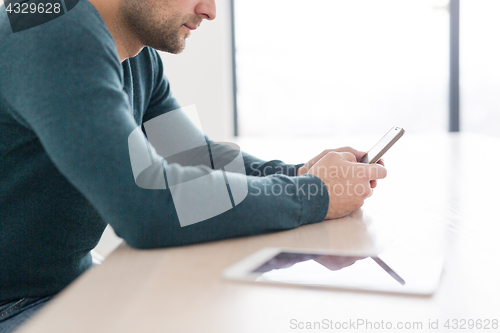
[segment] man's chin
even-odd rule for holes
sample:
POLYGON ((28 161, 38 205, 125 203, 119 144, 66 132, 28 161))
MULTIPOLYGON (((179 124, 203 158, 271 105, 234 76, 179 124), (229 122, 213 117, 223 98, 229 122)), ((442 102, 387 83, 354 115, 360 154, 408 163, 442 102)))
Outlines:
POLYGON ((157 50, 173 54, 178 54, 184 51, 186 44, 185 40, 181 41, 179 41, 179 43, 175 45, 170 44, 168 45, 164 45, 160 47, 158 47, 150 46, 157 50))
POLYGON ((183 45, 173 49, 170 50, 172 51, 166 51, 173 54, 179 54, 183 52, 185 48, 185 44, 183 44, 183 45))
POLYGON ((184 51, 184 50, 186 46, 186 38, 181 38, 179 41, 179 43, 175 48, 174 52, 171 53, 175 54, 178 54, 184 51))

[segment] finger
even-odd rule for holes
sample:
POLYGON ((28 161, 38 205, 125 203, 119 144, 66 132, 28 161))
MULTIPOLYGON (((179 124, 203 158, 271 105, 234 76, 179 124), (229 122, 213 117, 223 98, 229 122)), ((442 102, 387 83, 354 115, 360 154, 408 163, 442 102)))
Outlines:
MULTIPOLYGON (((303 165, 303 167, 306 170, 302 173, 306 173, 313 165, 317 163, 329 153, 334 152, 339 153, 346 152, 350 153, 354 155, 356 160, 353 162, 356 162, 360 160, 366 153, 366 152, 359 151, 351 147, 340 147, 342 148, 331 149, 327 149, 325 150, 303 165)), ((347 160, 351 161, 350 156, 347 160)))
POLYGON ((306 170, 307 171, 315 164, 320 160, 326 155, 330 152, 334 150, 331 149, 327 149, 329 150, 324 150, 323 152, 319 154, 309 161, 303 166, 306 170))
POLYGON ((377 185, 377 180, 370 180, 370 186, 373 190, 377 185))
POLYGON ((326 177, 328 177, 328 172, 329 166, 333 165, 331 164, 336 164, 338 160, 341 160, 342 158, 339 153, 333 152, 329 152, 331 153, 328 153, 320 159, 307 170, 307 173, 310 173, 321 178, 321 176, 326 177))
POLYGON ((383 165, 381 166, 385 166, 385 163, 383 159, 379 159, 377 162, 377 163, 383 165))
POLYGON ((382 179, 386 177, 387 173, 387 172, 386 168, 379 164, 368 164, 356 163, 355 168, 356 176, 364 179, 369 180, 382 179))
POLYGON ((355 149, 351 147, 341 147, 343 148, 339 148, 335 149, 335 151, 340 152, 347 152, 351 153, 356 157, 356 161, 359 161, 366 153, 367 152, 360 151, 355 149))
POLYGON ((356 195, 358 195, 365 199, 371 196, 372 190, 372 189, 369 182, 365 183, 361 183, 356 186, 356 195), (361 188, 360 186, 361 184, 361 188), (361 190, 362 188, 362 192, 361 190))
POLYGON ((303 166, 298 169, 297 172, 297 176, 301 176, 305 174, 305 172, 306 174, 308 170, 304 164, 303 166))
POLYGON ((357 158, 356 157, 353 153, 349 152, 342 152, 338 153, 340 154, 342 158, 350 162, 356 163, 357 162, 357 158))
POLYGON ((369 172, 368 172, 370 180, 381 179, 385 178, 387 175, 387 169, 383 166, 379 164, 372 164, 367 166, 369 168, 369 172))

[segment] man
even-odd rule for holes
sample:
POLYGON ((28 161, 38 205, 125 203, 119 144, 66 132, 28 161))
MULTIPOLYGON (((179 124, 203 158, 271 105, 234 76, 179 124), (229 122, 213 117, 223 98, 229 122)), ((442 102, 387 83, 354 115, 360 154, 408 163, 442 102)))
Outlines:
MULTIPOLYGON (((303 165, 287 165, 280 161, 266 162, 243 153, 246 176, 225 172, 226 183, 243 178, 248 184, 249 193, 241 203, 226 212, 183 228, 180 224, 170 189, 159 191, 143 189, 136 185, 130 163, 128 139, 133 130, 150 120, 180 108, 170 91, 157 50, 178 53, 184 49, 186 38, 205 20, 216 19, 215 0, 80 0, 72 10, 49 22, 15 33, 3 7, 0 14, 0 330, 11 331, 93 264, 89 252, 97 243, 107 223, 131 246, 142 249, 182 245, 294 228, 301 225, 344 216, 361 207, 379 178, 387 176, 383 165, 368 165, 357 163, 363 153, 351 148, 325 151, 303 165), (297 189, 264 195, 273 186, 297 189), (314 194, 304 190, 315 188, 314 194)), ((161 166, 167 178, 192 179, 211 174, 206 166, 181 167, 177 164, 162 162, 161 166)), ((222 147, 209 142, 213 155, 222 147)))

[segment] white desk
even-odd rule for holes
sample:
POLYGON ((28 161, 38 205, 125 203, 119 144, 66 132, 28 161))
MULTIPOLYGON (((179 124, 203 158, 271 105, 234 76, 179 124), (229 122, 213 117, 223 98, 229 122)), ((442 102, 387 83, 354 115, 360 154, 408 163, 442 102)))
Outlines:
MULTIPOLYGON (((386 159, 389 173, 388 178, 380 182, 373 196, 367 200, 364 207, 346 218, 319 223, 284 232, 183 247, 148 251, 138 251, 122 245, 100 266, 85 274, 65 290, 23 328, 21 332, 77 333, 82 332, 190 332, 247 333, 314 331, 293 329, 290 321, 312 322, 326 319, 338 322, 361 319, 379 323, 423 322, 423 332, 428 330, 428 321, 439 319, 440 331, 484 331, 444 329, 445 319, 500 319, 500 222, 497 211, 500 201, 500 158, 498 152, 500 139, 469 134, 413 137, 407 135, 391 150, 386 159), (400 248, 427 253, 443 253, 448 260, 438 293, 431 297, 400 296, 384 294, 259 285, 227 281, 221 278, 221 270, 265 246, 277 246, 347 250, 370 250, 380 248, 400 248)), ((326 146, 336 147, 335 140, 317 140, 284 142, 264 140, 252 144, 246 141, 239 142, 243 149, 255 154, 262 147, 264 157, 271 157, 274 149, 280 147, 279 158, 294 155, 296 160, 317 153, 326 146), (319 148, 309 148, 309 143, 319 148)))

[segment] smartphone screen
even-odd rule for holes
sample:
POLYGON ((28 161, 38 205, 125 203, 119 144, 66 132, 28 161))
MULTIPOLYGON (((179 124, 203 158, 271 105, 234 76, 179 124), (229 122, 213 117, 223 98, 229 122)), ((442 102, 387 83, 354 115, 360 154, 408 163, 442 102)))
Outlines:
POLYGON ((360 159, 359 163, 376 163, 384 154, 404 133, 404 129, 400 127, 394 127, 389 130, 389 132, 380 139, 374 147, 369 150, 367 154, 366 154, 360 159))

